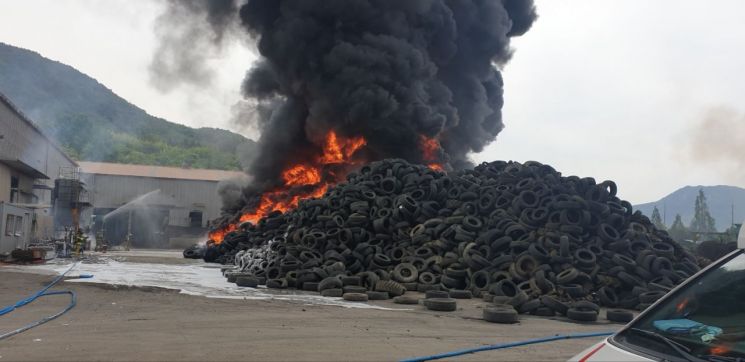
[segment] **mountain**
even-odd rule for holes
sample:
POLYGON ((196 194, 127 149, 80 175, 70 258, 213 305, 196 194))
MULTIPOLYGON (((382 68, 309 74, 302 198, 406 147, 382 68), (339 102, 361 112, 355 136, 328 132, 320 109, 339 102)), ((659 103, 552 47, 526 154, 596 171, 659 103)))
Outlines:
POLYGON ((201 168, 230 169, 241 168, 236 152, 244 152, 254 146, 254 142, 242 136, 225 130, 210 128, 192 128, 149 115, 142 109, 128 102, 94 79, 65 64, 48 59, 32 51, 0 43, 0 91, 5 95, 43 130, 60 144, 73 158, 82 160, 201 168))
POLYGON ((676 214, 680 214, 685 224, 690 225, 694 212, 695 202, 699 189, 703 189, 711 215, 716 221, 716 226, 719 231, 723 231, 730 227, 732 222, 732 208, 734 204, 734 222, 740 224, 745 218, 745 189, 739 187, 719 185, 721 186, 686 186, 664 197, 658 201, 634 206, 635 210, 640 210, 646 215, 651 217, 653 209, 656 205, 661 214, 666 213, 666 223, 668 227, 673 223, 676 214))

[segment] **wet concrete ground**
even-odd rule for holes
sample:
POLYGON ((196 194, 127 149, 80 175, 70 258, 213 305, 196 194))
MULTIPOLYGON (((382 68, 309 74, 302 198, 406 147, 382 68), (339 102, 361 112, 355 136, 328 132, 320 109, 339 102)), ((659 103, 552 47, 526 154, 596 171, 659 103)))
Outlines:
MULTIPOLYGON (((0 341, 0 361, 19 360, 259 360, 346 361, 399 360, 405 358, 485 345, 569 333, 615 330, 621 326, 600 321, 592 324, 579 324, 556 318, 521 316, 520 323, 513 325, 492 324, 481 320, 482 308, 488 304, 480 300, 460 300, 456 312, 430 312, 419 306, 401 306, 388 301, 371 302, 368 308, 350 308, 344 305, 321 305, 311 292, 299 297, 282 295, 279 301, 267 291, 242 291, 248 299, 244 299, 230 285, 217 287, 203 295, 185 295, 176 290, 153 287, 137 287, 137 270, 141 268, 167 270, 169 265, 199 268, 197 274, 183 273, 185 289, 203 288, 191 279, 207 278, 216 283, 223 282, 218 268, 204 268, 199 261, 183 261, 177 253, 162 251, 111 252, 99 260, 99 274, 134 274, 133 278, 122 278, 131 286, 63 282, 54 289, 71 289, 78 293, 78 307, 58 319, 19 335, 0 341), (228 293, 216 299, 218 293, 228 293)), ((599 340, 595 339, 570 340, 481 353, 460 357, 455 360, 521 360, 534 361, 565 360, 599 340)), ((2 265, 0 269, 0 306, 8 305, 36 291, 53 279, 51 275, 20 273, 18 268, 2 265)), ((67 296, 55 296, 42 299, 0 318, 0 334, 59 311, 69 302, 67 296)), ((32 268, 37 274, 65 268, 63 264, 52 267, 32 268)), ((139 277, 157 279, 142 272, 139 277)), ((168 278, 170 283, 178 283, 177 277, 168 278)), ((155 284, 150 279, 141 284, 155 284)), ((91 269, 82 264, 81 270, 91 269)))

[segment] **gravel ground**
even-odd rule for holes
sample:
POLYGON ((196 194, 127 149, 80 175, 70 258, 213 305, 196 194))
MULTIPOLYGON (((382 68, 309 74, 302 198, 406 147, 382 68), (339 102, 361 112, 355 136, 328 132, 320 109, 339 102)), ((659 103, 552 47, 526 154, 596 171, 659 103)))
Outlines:
MULTIPOLYGON (((393 360, 491 344, 569 333, 615 330, 621 326, 605 322, 578 324, 559 318, 521 317, 520 323, 513 325, 492 324, 479 319, 485 303, 479 300, 461 300, 457 312, 429 312, 418 306, 400 306, 388 301, 370 302, 378 305, 392 308, 413 307, 409 310, 362 309, 312 305, 289 301, 217 299, 186 295, 157 288, 120 288, 104 285, 62 282, 56 289, 71 289, 78 293, 78 307, 58 319, 0 342, 0 360, 73 360, 77 361, 100 360, 229 360, 358 361, 393 360)), ((601 339, 568 340, 498 351, 490 351, 461 357, 456 360, 550 361, 567 359, 601 339)), ((12 272, 0 267, 0 306, 8 305, 37 290, 51 280, 50 276, 12 272)), ((40 299, 0 319, 0 333, 14 329, 64 308, 68 302, 68 296, 55 296, 40 299)), ((119 258, 158 263, 168 261, 172 256, 149 255, 145 257, 130 253, 119 258)))

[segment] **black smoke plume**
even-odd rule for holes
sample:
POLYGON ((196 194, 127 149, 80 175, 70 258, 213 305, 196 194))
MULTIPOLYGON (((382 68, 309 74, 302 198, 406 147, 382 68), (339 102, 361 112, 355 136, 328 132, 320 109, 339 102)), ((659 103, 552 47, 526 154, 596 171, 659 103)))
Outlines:
POLYGON ((503 82, 499 68, 511 58, 510 38, 524 34, 537 18, 533 0, 252 0, 240 2, 229 1, 204 2, 176 1, 171 4, 176 15, 190 9, 203 24, 207 18, 214 34, 224 34, 233 24, 225 20, 234 19, 257 44, 261 59, 247 74, 242 87, 243 95, 257 106, 272 104, 271 112, 255 112, 254 126, 261 132, 256 156, 250 168, 255 184, 245 192, 244 198, 274 186, 283 169, 319 147, 327 131, 332 129, 342 136, 362 136, 368 141, 364 150, 368 161, 396 156, 414 162, 425 162, 418 146, 422 136, 438 139, 442 148, 437 161, 455 169, 471 166, 467 154, 480 151, 502 131, 503 82))

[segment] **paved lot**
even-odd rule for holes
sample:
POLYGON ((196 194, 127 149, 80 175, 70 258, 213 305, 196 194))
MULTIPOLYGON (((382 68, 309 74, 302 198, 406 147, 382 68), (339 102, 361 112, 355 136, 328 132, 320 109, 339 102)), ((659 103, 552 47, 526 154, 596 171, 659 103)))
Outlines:
MULTIPOLYGON (((562 320, 525 316, 517 325, 499 325, 480 321, 481 309, 487 304, 479 300, 460 301, 458 311, 450 313, 429 312, 418 306, 406 311, 350 308, 306 304, 298 301, 218 299, 180 294, 159 289, 119 288, 77 283, 61 283, 56 289, 70 289, 78 292, 78 306, 57 320, 0 342, 0 361, 25 360, 139 360, 302 360, 307 361, 346 360, 393 360, 497 343, 568 333, 614 330, 620 326, 600 322, 596 324, 578 324, 562 320)), ((534 361, 565 360, 598 340, 592 339, 563 341, 464 356, 458 360, 517 360, 534 361)), ((51 276, 12 272, 0 266, 0 306, 8 305, 37 290, 51 280, 51 276)), ((0 332, 5 332, 54 313, 68 304, 67 296, 42 298, 0 319, 0 332)), ((163 262, 158 255, 132 256, 138 262, 163 262)), ((401 307, 388 301, 379 301, 377 305, 394 308, 401 307)))

